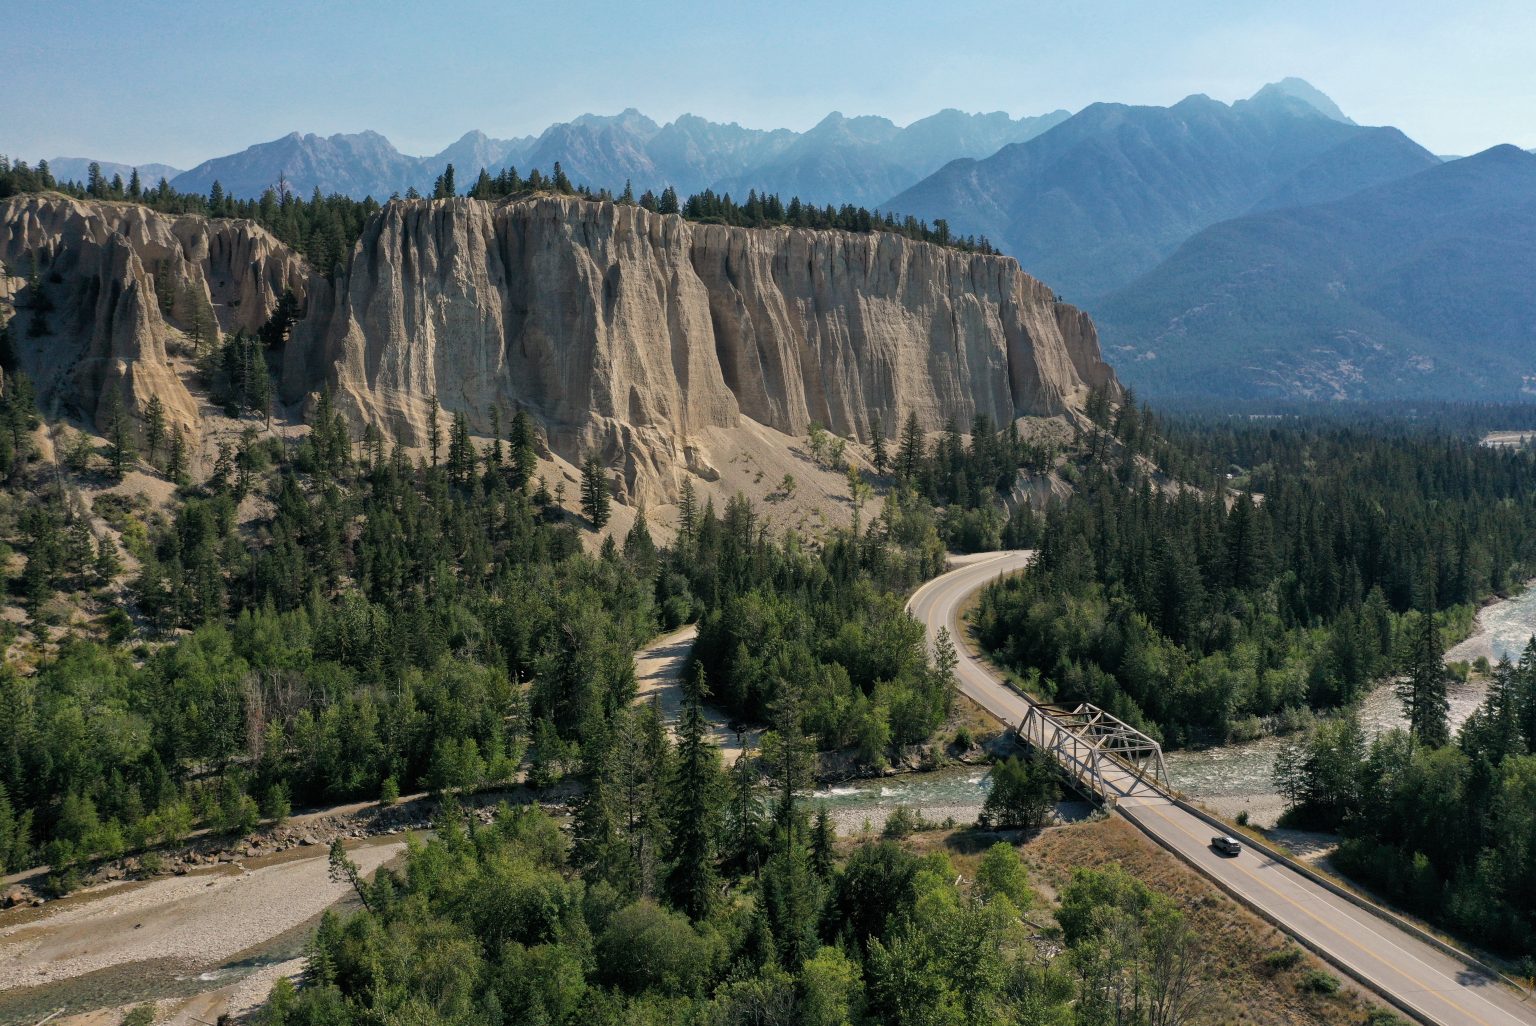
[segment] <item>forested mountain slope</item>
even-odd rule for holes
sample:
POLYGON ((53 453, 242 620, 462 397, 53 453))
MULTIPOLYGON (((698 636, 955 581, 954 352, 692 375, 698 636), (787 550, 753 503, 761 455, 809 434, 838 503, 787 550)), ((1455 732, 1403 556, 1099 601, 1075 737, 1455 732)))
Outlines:
POLYGON ((1536 370, 1536 300, 1529 285, 1536 268, 1536 156, 1503 145, 1333 202, 1264 211, 1216 225, 1193 237, 1159 267, 1094 305, 1113 353, 1128 379, 1150 394, 1242 398, 1513 398, 1530 393, 1536 370))

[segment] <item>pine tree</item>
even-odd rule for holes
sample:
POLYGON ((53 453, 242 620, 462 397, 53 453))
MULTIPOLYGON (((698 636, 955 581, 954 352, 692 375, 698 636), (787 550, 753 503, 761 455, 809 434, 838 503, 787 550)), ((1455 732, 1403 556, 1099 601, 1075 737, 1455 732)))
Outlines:
POLYGON ((731 792, 729 834, 732 844, 732 858, 743 867, 755 869, 759 855, 760 815, 756 792, 757 777, 753 767, 754 761, 750 752, 744 747, 734 762, 730 774, 731 792))
POLYGON ((682 707, 678 727, 678 760, 672 802, 672 868, 667 884, 673 904, 697 921, 706 918, 713 903, 718 880, 715 864, 715 840, 719 827, 719 753, 710 741, 702 704, 709 693, 702 662, 696 662, 684 685, 682 707))
POLYGON ((525 490, 533 477, 537 467, 537 459, 534 444, 534 431, 531 417, 526 411, 520 409, 514 417, 509 437, 509 457, 511 465, 511 485, 518 490, 525 490))
POLYGON ((133 458, 133 445, 131 435, 131 423, 124 410, 119 392, 115 387, 109 391, 104 419, 104 433, 109 443, 109 459, 113 476, 119 479, 123 477, 133 458))
POLYGON ((610 494, 605 470, 600 456, 596 450, 589 450, 583 460, 582 465, 581 508, 596 530, 601 530, 609 520, 610 512, 610 494))
POLYGON ((467 419, 462 412, 455 412, 451 422, 448 458, 448 468, 450 479, 461 484, 468 481, 474 470, 474 451, 468 433, 467 419))
POLYGON ((925 442, 915 411, 909 413, 904 426, 898 458, 898 473, 905 481, 914 481, 921 467, 924 458, 925 442))
POLYGON ((154 464, 161 448, 165 443, 166 425, 164 406, 158 395, 152 396, 146 407, 145 418, 145 443, 148 459, 154 464))
POLYGON ((812 830, 810 846, 811 868, 818 878, 824 881, 830 881, 835 868, 835 835, 827 808, 824 804, 819 806, 812 830))
POLYGON ((441 443, 440 404, 435 392, 430 398, 429 406, 428 441, 432 468, 437 468, 441 443))
POLYGON ((1450 740, 1448 691, 1449 687, 1449 672, 1444 663, 1443 646, 1433 612, 1435 603, 1431 597, 1422 613, 1419 633, 1414 643, 1407 674, 1397 687, 1397 695, 1402 703, 1410 734, 1416 741, 1430 748, 1443 747, 1450 740))
POLYGON ((683 544, 691 543, 695 535, 698 519, 698 511, 696 493, 691 477, 684 479, 679 504, 679 541, 683 544))
POLYGON ((552 187, 556 193, 567 194, 573 191, 572 184, 563 170, 560 162, 556 161, 553 166, 552 187))
POLYGON ((787 850, 801 827, 795 810, 797 795, 809 780, 812 756, 810 742, 803 729, 799 682, 782 678, 778 680, 773 719, 775 742, 771 749, 765 748, 770 776, 775 786, 776 800, 774 815, 781 850, 787 850))

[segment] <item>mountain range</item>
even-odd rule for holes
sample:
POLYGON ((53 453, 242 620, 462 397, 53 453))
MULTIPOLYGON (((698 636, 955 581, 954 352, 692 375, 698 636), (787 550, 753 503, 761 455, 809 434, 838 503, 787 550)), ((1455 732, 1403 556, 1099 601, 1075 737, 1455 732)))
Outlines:
MULTIPOLYGON (((86 182, 92 158, 70 157, 57 157, 49 161, 49 171, 57 180, 86 182)), ((142 182, 153 186, 162 177, 169 180, 181 174, 181 170, 166 164, 150 163, 137 166, 142 182)), ((105 161, 94 161, 105 178, 109 181, 117 174, 125 183, 129 181, 136 166, 127 164, 105 161)))
POLYGON ((1167 108, 1097 103, 1030 141, 1009 145, 984 160, 958 160, 890 200, 890 208, 930 219, 945 216, 958 233, 984 235, 1070 299, 1089 303, 1150 270, 1189 237, 1212 224, 1253 211, 1331 199, 1436 165, 1438 158, 1393 128, 1363 128, 1343 118, 1329 100, 1321 108, 1298 90, 1276 84, 1230 106, 1197 94, 1167 108))
MULTIPOLYGON (((947 109, 902 127, 883 117, 831 114, 806 132, 751 129, 686 114, 662 126, 633 108, 612 116, 587 115, 551 126, 537 136, 498 140, 473 130, 436 155, 417 157, 403 154, 381 134, 370 131, 325 137, 297 132, 201 163, 182 173, 158 164, 154 174, 140 170, 151 182, 167 171, 172 185, 183 192, 208 193, 216 180, 228 196, 255 197, 281 180, 302 196, 314 190, 381 199, 413 189, 429 193, 437 176, 451 163, 461 184, 467 187, 481 167, 494 174, 506 166, 547 171, 557 162, 575 183, 618 191, 629 181, 637 192, 674 187, 684 195, 710 188, 744 198, 749 190, 772 192, 817 204, 879 204, 956 158, 986 156, 1011 143, 1024 141, 1068 119, 1066 110, 1015 119, 1004 113, 974 114, 947 109)), ((84 180, 88 160, 70 158, 62 168, 50 161, 56 178, 84 180)), ((101 163, 107 175, 120 168, 126 180, 129 167, 101 163)))
POLYGON ((1536 342, 1529 302, 1517 283, 1536 279, 1536 233, 1525 228, 1532 192, 1514 146, 1447 161, 1393 128, 1356 125, 1328 96, 1300 79, 1285 79, 1229 105, 1198 94, 1167 107, 1103 103, 1028 119, 947 110, 900 128, 886 118, 830 115, 807 132, 750 129, 687 115, 661 126, 632 108, 614 116, 585 115, 524 139, 498 140, 473 131, 434 157, 406 157, 376 132, 322 137, 295 134, 202 164, 171 179, 179 190, 207 192, 216 179, 233 195, 256 195, 283 175, 294 189, 386 197, 414 186, 424 192, 449 161, 466 189, 478 168, 549 169, 557 160, 572 179, 596 187, 727 191, 740 200, 752 188, 821 204, 855 203, 948 223, 958 235, 982 235, 1062 296, 1103 319, 1108 352, 1122 362, 1123 378, 1150 395, 1341 397, 1523 395, 1528 368, 1515 356, 1536 342))

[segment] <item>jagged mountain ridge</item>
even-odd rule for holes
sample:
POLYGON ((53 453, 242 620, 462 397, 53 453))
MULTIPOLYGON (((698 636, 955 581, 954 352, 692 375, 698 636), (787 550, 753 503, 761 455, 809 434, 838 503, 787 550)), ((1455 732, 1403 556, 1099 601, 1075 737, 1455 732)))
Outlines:
POLYGON ((1076 414, 1092 386, 1117 387, 1089 319, 1003 257, 970 254, 891 235, 702 225, 628 206, 551 195, 495 204, 473 200, 396 201, 372 218, 336 281, 305 271, 298 257, 252 222, 161 215, 137 206, 29 194, 0 204, 0 257, 8 270, 0 296, 19 311, 32 303, 26 270, 34 259, 54 307, 94 311, 91 317, 60 318, 41 339, 18 331, 23 368, 37 380, 45 406, 95 417, 114 389, 138 412, 157 394, 178 422, 195 432, 198 403, 169 366, 166 347, 186 327, 194 301, 209 304, 224 331, 260 326, 285 287, 303 297, 308 310, 279 359, 280 393, 296 415, 323 389, 360 431, 367 425, 408 446, 425 445, 431 396, 485 434, 496 410, 526 409, 537 416, 554 451, 570 461, 596 447, 622 476, 622 498, 667 501, 689 471, 711 478, 732 430, 752 424, 793 437, 818 420, 837 433, 866 439, 877 415, 889 434, 912 413, 928 431, 984 413, 998 424, 1023 415, 1076 414), (163 285, 179 297, 165 313, 158 298, 163 285))
POLYGON ((421 158, 402 154, 380 134, 371 132, 325 137, 296 133, 204 162, 174 178, 171 184, 183 191, 207 193, 216 179, 229 196, 256 197, 284 176, 291 188, 305 195, 314 189, 382 200, 413 187, 426 194, 447 163, 453 163, 462 189, 482 167, 494 173, 506 166, 547 171, 558 161, 575 183, 618 191, 628 179, 637 191, 673 187, 685 194, 711 188, 744 198, 749 189, 799 196, 807 203, 875 205, 955 158, 984 156, 1007 144, 1027 139, 1069 117, 1066 111, 1016 119, 1002 113, 972 114, 949 109, 901 128, 885 118, 831 115, 807 132, 751 129, 687 115, 661 126, 632 108, 613 116, 586 115, 551 126, 538 136, 498 141, 473 131, 438 154, 421 158))
POLYGON ((114 175, 120 175, 125 183, 129 182, 133 171, 137 168, 143 185, 150 188, 162 178, 170 180, 183 172, 179 169, 166 164, 152 163, 137 165, 79 157, 57 157, 49 160, 49 171, 57 180, 87 182, 89 173, 89 164, 96 162, 103 177, 110 181, 114 175))
POLYGON ((888 207, 931 220, 943 216, 961 234, 984 235, 1074 301, 1089 303, 1149 271, 1197 231, 1253 210, 1329 200, 1432 167, 1438 159, 1393 128, 1365 128, 1346 121, 1328 99, 1306 98, 1310 87, 1298 81, 1267 86, 1250 99, 1228 105, 1197 94, 1167 108, 1096 103, 1033 139, 1005 147, 984 160, 957 160, 887 202, 888 207))

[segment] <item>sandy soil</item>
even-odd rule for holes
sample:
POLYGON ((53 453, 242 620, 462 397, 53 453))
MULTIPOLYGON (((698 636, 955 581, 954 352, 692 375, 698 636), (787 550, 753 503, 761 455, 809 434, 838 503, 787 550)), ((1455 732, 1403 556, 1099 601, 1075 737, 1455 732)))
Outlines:
MULTIPOLYGON (((691 625, 663 636, 636 654, 637 703, 656 700, 670 732, 674 733, 682 708, 682 677, 697 631, 696 626, 691 625)), ((720 749, 724 766, 729 767, 742 752, 742 737, 754 750, 762 732, 762 728, 752 728, 740 735, 728 727, 729 717, 721 710, 707 705, 705 711, 709 723, 711 740, 720 749)))
MULTIPOLYGON (((0 990, 56 982, 114 966, 166 959, 182 962, 189 970, 207 969, 309 920, 344 895, 347 886, 330 881, 326 848, 320 845, 242 864, 221 865, 184 876, 98 889, 45 906, 36 914, 0 928, 0 990)), ((404 840, 390 838, 381 843, 361 843, 350 849, 354 859, 366 874, 402 853, 404 840)))

